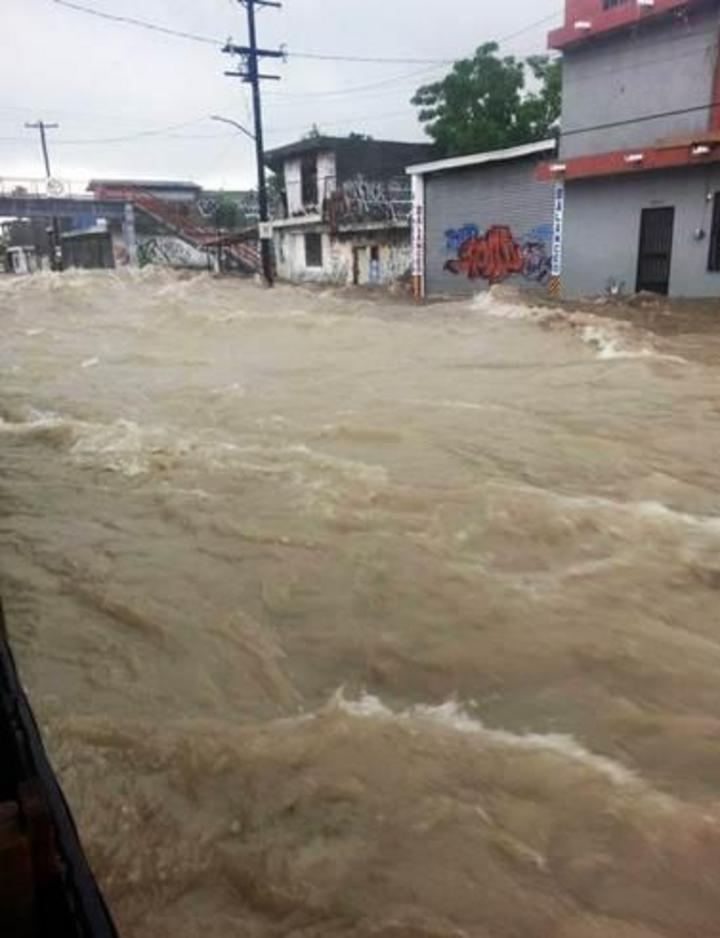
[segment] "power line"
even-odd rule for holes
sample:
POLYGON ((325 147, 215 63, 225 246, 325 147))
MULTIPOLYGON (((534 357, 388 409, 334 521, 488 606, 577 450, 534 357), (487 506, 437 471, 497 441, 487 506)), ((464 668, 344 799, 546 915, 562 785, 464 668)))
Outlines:
POLYGON ((679 116, 698 112, 720 107, 720 101, 712 101, 706 104, 633 117, 618 121, 603 123, 565 131, 561 129, 561 138, 590 132, 616 128, 649 121, 662 118, 679 116))
POLYGON ((214 38, 203 36, 193 33, 178 30, 131 17, 124 16, 94 9, 68 0, 53 0, 57 4, 94 17, 126 25, 130 25, 163 34, 215 46, 222 46, 223 42, 214 38))
MULTIPOLYGON (((147 30, 208 45, 224 46, 226 41, 191 32, 180 30, 132 17, 101 11, 70 0, 52 0, 59 5, 104 20, 147 30)), ((404 64, 449 65, 454 63, 455 59, 400 57, 366 56, 297 51, 286 51, 286 57, 294 59, 374 64, 404 64)), ((557 11, 496 40, 500 44, 510 41, 557 18, 562 11, 557 11)))
POLYGON ((170 135, 172 131, 184 128, 195 124, 205 120, 204 116, 202 117, 161 128, 145 130, 122 136, 118 136, 101 138, 86 138, 66 140, 57 140, 55 145, 78 145, 104 143, 119 143, 142 138, 164 136, 170 135))
MULTIPOLYGON (((108 143, 126 142, 153 136, 165 136, 171 139, 198 140, 227 139, 228 135, 220 134, 187 135, 172 133, 177 129, 195 124, 207 118, 203 117, 169 127, 140 132, 123 137, 70 140, 56 140, 54 145, 88 145, 108 143)), ((561 136, 565 137, 646 122, 662 118, 679 116, 720 107, 720 99, 700 105, 646 114, 613 122, 590 125, 561 132, 561 136)), ((353 120, 383 119, 400 116, 408 112, 405 110, 379 114, 352 115, 353 120)), ((285 126, 273 128, 273 132, 286 132, 298 129, 305 125, 296 125, 292 127, 285 126)), ((338 126, 351 118, 346 117, 338 120, 321 122, 323 126, 338 126)), ((0 141, 9 142, 26 142, 26 137, 0 137, 0 141)))
POLYGON ((297 99, 344 96, 396 84, 437 70, 438 66, 431 66, 393 77, 362 85, 352 86, 341 89, 326 91, 299 93, 276 93, 271 96, 274 98, 293 98, 297 99))

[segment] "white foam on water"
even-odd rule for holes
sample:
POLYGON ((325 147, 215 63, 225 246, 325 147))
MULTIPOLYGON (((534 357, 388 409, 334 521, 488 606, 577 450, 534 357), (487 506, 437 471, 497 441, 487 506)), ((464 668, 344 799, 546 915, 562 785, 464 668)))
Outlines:
POLYGON ((655 353, 647 347, 634 348, 624 345, 620 335, 613 333, 609 328, 596 325, 588 325, 583 327, 580 333, 581 338, 584 343, 596 349, 598 359, 603 360, 646 358, 653 357, 655 353))
POLYGON ((475 295, 472 302, 473 308, 485 315, 501 319, 532 322, 540 325, 561 324, 579 336, 581 341, 595 350, 599 361, 626 360, 657 360, 687 365, 687 360, 679 356, 664 354, 653 347, 652 335, 629 324, 603 317, 593 313, 575 312, 524 305, 523 301, 514 302, 492 289, 475 295))
POLYGON ((693 528, 714 535, 720 535, 720 516, 694 514, 673 509, 656 500, 644 500, 625 502, 596 495, 569 495, 548 489, 526 486, 508 486, 501 483, 490 483, 492 488, 525 494, 554 502, 571 511, 606 512, 635 519, 677 527, 693 528))
POLYGON ((31 407, 23 409, 22 417, 17 420, 8 420, 0 415, 0 432, 10 435, 24 436, 33 434, 40 431, 62 427, 67 424, 67 420, 57 413, 41 411, 31 407))
POLYGON ((506 301, 499 300, 494 294, 492 289, 475 294, 472 300, 472 307, 477 311, 489 316, 501 319, 535 321, 541 319, 545 314, 540 310, 532 307, 519 304, 512 304, 506 301))
POLYGON ((100 363, 100 359, 96 357, 92 357, 82 362, 80 367, 83 369, 91 368, 96 366, 100 363))
POLYGON ((487 744, 529 752, 548 752, 567 760, 588 767, 617 785, 637 783, 638 778, 631 770, 616 761, 595 754, 586 749, 571 736, 562 734, 518 734, 507 731, 488 728, 479 720, 471 716, 455 701, 449 701, 438 706, 416 705, 403 711, 395 712, 388 708, 377 696, 366 694, 354 701, 345 700, 341 689, 333 698, 332 706, 353 717, 408 722, 429 723, 457 733, 475 736, 487 744))
POLYGON ((687 360, 679 356, 661 353, 648 344, 639 344, 628 332, 628 330, 613 325, 586 325, 581 330, 580 335, 583 342, 597 350, 597 359, 602 360, 636 360, 649 359, 687 365, 687 360))
POLYGON ((708 533, 720 535, 720 517, 705 515, 697 515, 672 509, 658 501, 652 500, 645 500, 633 502, 621 502, 596 496, 585 496, 577 497, 561 495, 557 493, 547 493, 554 499, 571 508, 602 510, 617 512, 652 522, 658 522, 666 525, 691 527, 708 533))

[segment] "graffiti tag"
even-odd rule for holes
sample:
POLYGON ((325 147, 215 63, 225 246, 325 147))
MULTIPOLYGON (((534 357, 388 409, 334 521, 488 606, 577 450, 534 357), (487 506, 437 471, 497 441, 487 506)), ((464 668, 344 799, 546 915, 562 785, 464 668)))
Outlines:
POLYGON ((445 233, 447 251, 458 251, 462 244, 470 238, 479 236, 479 230, 477 226, 473 224, 467 224, 463 226, 455 229, 448 229, 445 233))
POLYGON ((491 284, 499 283, 514 273, 521 273, 523 269, 523 260, 520 247, 514 240, 509 226, 497 225, 491 227, 483 236, 475 235, 468 238, 459 246, 457 259, 447 260, 444 269, 454 274, 464 274, 470 279, 485 278, 491 284))
POLYGON ((513 274, 519 274, 530 280, 543 283, 550 277, 552 261, 548 255, 545 236, 545 226, 538 226, 519 242, 514 239, 510 226, 504 225, 493 225, 481 236, 476 226, 467 225, 462 228, 449 230, 445 233, 448 250, 457 250, 457 257, 447 261, 444 266, 445 270, 456 275, 463 274, 472 280, 483 278, 491 284, 500 283, 513 274))
POLYGON ((552 258, 548 256, 545 242, 539 241, 527 241, 522 244, 523 268, 522 273, 525 278, 529 280, 533 280, 539 283, 545 283, 550 276, 552 265, 552 258))
POLYGON ((400 223, 409 220, 412 208, 412 195, 409 181, 404 178, 394 178, 376 181, 357 176, 344 182, 324 200, 323 210, 326 218, 333 224, 346 224, 369 221, 400 223))

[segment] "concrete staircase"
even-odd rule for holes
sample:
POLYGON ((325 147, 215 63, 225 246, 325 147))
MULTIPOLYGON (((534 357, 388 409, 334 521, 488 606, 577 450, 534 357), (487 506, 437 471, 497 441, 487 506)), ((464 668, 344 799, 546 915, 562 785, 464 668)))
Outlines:
MULTIPOLYGON (((112 196, 132 204, 172 234, 196 248, 207 249, 210 244, 217 241, 218 236, 216 231, 197 222, 185 214, 174 204, 157 197, 139 187, 130 187, 120 190, 113 188, 112 196)), ((242 241, 223 245, 224 254, 233 258, 243 272, 250 274, 257 273, 261 268, 260 252, 253 244, 242 241)))

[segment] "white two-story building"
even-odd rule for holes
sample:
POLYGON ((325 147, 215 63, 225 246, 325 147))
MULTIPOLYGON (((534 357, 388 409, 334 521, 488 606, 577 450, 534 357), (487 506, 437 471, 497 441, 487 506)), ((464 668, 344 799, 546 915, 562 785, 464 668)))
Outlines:
POLYGON ((268 152, 267 163, 281 181, 283 204, 273 221, 273 237, 278 277, 293 281, 324 281, 340 284, 388 284, 410 275, 411 266, 410 221, 412 202, 410 183, 405 173, 405 166, 434 156, 433 146, 426 144, 379 141, 355 135, 346 138, 314 136, 268 152))

